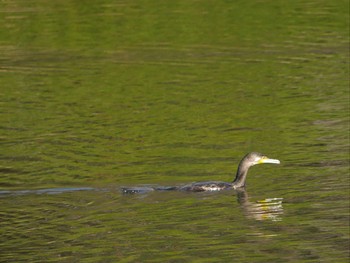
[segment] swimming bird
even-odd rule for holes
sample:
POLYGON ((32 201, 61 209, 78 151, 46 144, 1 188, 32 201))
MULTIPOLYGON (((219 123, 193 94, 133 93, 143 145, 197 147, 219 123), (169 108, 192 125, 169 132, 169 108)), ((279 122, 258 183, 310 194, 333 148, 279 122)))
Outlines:
POLYGON ((273 164, 280 164, 280 161, 276 159, 271 159, 260 153, 256 152, 251 152, 243 157, 238 166, 235 178, 231 183, 219 181, 215 181, 197 182, 182 186, 176 187, 140 187, 122 188, 123 193, 141 193, 158 190, 161 191, 171 190, 190 191, 194 192, 213 191, 217 191, 229 189, 237 189, 245 187, 246 181, 247 176, 249 168, 255 165, 268 163, 273 164))
POLYGON ((255 152, 251 152, 243 157, 238 166, 235 178, 232 183, 217 181, 202 182, 198 182, 183 186, 179 190, 200 192, 201 191, 217 191, 227 189, 235 189, 244 187, 246 183, 246 180, 249 168, 255 165, 260 164, 268 163, 275 164, 280 164, 280 161, 276 159, 271 159, 267 157, 260 153, 255 152))

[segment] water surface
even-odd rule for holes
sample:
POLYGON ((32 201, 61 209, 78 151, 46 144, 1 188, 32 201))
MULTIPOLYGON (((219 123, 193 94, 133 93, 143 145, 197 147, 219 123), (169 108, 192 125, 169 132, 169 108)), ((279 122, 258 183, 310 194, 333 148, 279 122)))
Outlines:
POLYGON ((178 1, 173 3, 153 1, 99 1, 92 3, 68 1, 14 1, 1 3, 0 22, 1 151, 0 178, 1 221, 0 258, 5 262, 349 262, 349 2, 340 1, 278 1, 272 2, 178 1), (148 185, 176 186, 195 181, 216 180, 231 181, 241 157, 249 151, 258 151, 282 161, 281 166, 267 165, 253 167, 248 177, 246 191, 211 193, 155 192, 144 195, 122 195, 119 187, 148 185))

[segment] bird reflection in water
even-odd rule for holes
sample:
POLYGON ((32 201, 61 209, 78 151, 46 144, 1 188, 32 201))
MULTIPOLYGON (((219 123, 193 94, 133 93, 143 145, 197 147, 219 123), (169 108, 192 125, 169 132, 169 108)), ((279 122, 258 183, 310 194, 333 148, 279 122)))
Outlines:
POLYGON ((249 218, 261 221, 263 220, 278 221, 282 220, 283 211, 283 207, 282 203, 284 198, 268 198, 260 200, 253 202, 249 201, 248 192, 244 189, 237 189, 237 199, 242 208, 243 211, 246 217, 249 218))

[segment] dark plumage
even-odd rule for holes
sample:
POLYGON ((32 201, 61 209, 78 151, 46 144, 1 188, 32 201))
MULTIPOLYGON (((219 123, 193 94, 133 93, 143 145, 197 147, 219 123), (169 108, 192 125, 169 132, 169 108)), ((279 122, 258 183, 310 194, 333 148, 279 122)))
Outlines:
POLYGON ((249 168, 257 164, 269 163, 274 164, 280 164, 280 161, 276 159, 270 159, 263 155, 256 152, 252 152, 243 157, 243 158, 239 163, 235 178, 232 183, 217 181, 197 182, 189 184, 184 186, 178 187, 142 187, 122 188, 123 193, 141 193, 158 190, 159 191, 177 190, 186 191, 202 192, 203 191, 218 191, 228 189, 236 189, 244 187, 249 168))
POLYGON ((248 172, 249 168, 257 164, 268 163, 279 164, 281 161, 274 159, 270 159, 263 155, 256 152, 252 152, 243 157, 243 158, 239 163, 235 178, 232 183, 214 181, 193 183, 192 184, 181 187, 180 190, 193 191, 215 191, 229 189, 236 189, 245 186, 246 179, 248 172))

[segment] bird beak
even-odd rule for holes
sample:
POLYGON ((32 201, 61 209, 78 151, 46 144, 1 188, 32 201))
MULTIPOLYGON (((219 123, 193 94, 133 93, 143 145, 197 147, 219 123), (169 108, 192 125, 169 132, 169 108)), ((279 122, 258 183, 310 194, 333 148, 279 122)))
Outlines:
POLYGON ((268 163, 273 164, 280 164, 280 161, 276 159, 271 159, 265 156, 261 158, 258 162, 258 164, 268 163))

